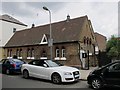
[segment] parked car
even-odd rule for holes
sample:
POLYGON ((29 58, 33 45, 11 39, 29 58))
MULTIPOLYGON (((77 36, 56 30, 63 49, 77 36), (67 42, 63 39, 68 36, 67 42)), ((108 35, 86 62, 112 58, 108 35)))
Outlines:
POLYGON ((90 73, 87 78, 88 83, 91 87, 92 85, 92 88, 97 89, 104 87, 106 85, 112 86, 116 86, 120 87, 120 61, 116 61, 116 62, 111 63, 104 66, 100 68, 96 69, 91 72, 90 73))
POLYGON ((2 69, 0 70, 4 73, 9 74, 21 72, 21 68, 22 64, 26 63, 22 60, 16 59, 2 59, 0 62, 0 66, 2 69))
POLYGON ((52 60, 34 60, 32 61, 27 64, 23 64, 21 70, 22 74, 24 78, 35 77, 45 79, 47 80, 51 80, 53 83, 58 84, 62 82, 71 82, 78 81, 80 78, 80 74, 78 69, 72 67, 66 66, 62 66, 59 64, 58 64, 52 60))

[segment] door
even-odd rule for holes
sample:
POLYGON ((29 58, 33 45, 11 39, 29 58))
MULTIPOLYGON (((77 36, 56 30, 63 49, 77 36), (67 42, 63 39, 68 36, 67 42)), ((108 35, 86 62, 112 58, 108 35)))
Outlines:
POLYGON ((29 71, 31 75, 31 76, 44 79, 48 79, 49 75, 49 69, 43 65, 47 63, 44 62, 44 60, 37 60, 33 61, 32 63, 30 63, 29 67, 29 71))
POLYGON ((5 61, 5 59, 2 59, 0 62, 0 72, 1 74, 3 70, 4 73, 4 69, 3 66, 5 65, 3 65, 5 61))
POLYGON ((39 66, 37 66, 36 71, 38 75, 39 73, 40 78, 47 79, 49 79, 50 74, 49 76, 49 74, 50 70, 48 66, 44 61, 45 60, 40 60, 39 62, 39 66))
POLYGON ((11 68, 10 65, 10 61, 6 59, 6 61, 5 59, 2 65, 2 69, 4 73, 6 70, 11 68))
POLYGON ((120 63, 116 63, 112 64, 112 65, 108 67, 108 72, 106 74, 105 78, 108 84, 115 85, 120 85, 120 63))
POLYGON ((39 61, 37 60, 35 60, 30 63, 29 64, 27 67, 29 70, 29 72, 30 76, 37 77, 38 77, 37 67, 39 66, 39 61))

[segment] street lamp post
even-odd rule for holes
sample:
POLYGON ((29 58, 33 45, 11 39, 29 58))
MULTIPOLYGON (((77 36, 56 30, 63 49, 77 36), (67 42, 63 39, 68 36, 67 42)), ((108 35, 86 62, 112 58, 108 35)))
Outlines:
POLYGON ((53 44, 52 33, 51 20, 51 14, 50 10, 46 7, 44 5, 43 9, 47 11, 49 11, 49 16, 50 28, 50 36, 49 43, 48 43, 50 47, 50 55, 51 53, 50 57, 51 61, 52 59, 52 48, 53 44))

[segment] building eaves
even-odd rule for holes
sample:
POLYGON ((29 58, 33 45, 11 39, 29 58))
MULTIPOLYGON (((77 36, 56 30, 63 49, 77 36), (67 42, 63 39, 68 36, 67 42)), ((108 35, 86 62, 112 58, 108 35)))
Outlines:
POLYGON ((0 20, 8 22, 17 24, 25 26, 27 26, 27 25, 12 17, 6 14, 0 16, 0 20))

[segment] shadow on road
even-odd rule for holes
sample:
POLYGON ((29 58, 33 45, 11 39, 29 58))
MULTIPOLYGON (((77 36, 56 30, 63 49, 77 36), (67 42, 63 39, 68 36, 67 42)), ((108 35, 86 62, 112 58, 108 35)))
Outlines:
MULTIPOLYGON (((33 80, 40 81, 47 83, 52 83, 53 85, 52 81, 43 79, 33 77, 29 77, 29 79, 33 80)), ((58 85, 70 85, 71 84, 72 85, 78 83, 80 81, 77 81, 73 82, 63 82, 59 84, 55 84, 58 85)), ((21 77, 23 78, 22 75, 21 77)))

